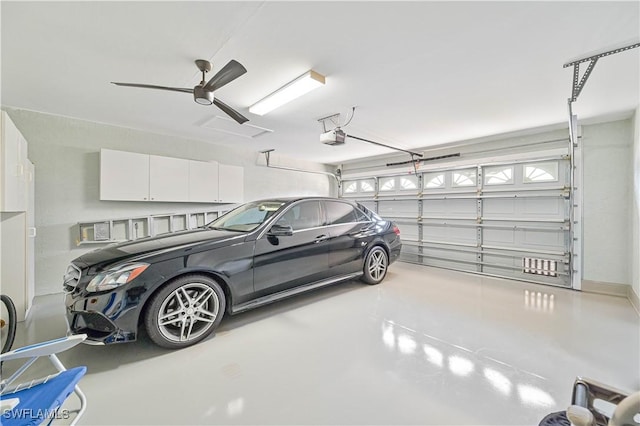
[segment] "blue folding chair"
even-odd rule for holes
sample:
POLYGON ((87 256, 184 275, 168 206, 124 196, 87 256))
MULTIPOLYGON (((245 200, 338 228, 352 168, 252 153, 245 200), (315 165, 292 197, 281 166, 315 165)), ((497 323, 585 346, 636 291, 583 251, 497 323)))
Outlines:
POLYGON ((12 375, 8 379, 0 381, 0 401, 2 412, 0 416, 0 422, 1 426, 26 425, 39 425, 48 419, 50 424, 55 418, 60 418, 59 409, 67 398, 74 392, 80 400, 80 408, 70 425, 75 425, 86 410, 86 398, 77 384, 86 372, 86 367, 78 367, 67 370, 55 354, 71 348, 85 340, 87 336, 83 334, 57 339, 20 348, 0 355, 0 362, 22 359, 26 359, 25 363, 12 375), (49 376, 16 385, 14 383, 38 358, 47 356, 58 372, 49 376))

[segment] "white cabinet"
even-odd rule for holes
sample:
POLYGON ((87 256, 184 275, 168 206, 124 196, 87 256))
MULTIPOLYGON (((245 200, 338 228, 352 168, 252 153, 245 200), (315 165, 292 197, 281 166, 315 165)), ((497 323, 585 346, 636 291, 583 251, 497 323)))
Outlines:
POLYGON ((243 167, 220 164, 214 161, 207 162, 144 154, 102 149, 100 164, 100 200, 141 201, 232 203, 242 202, 244 197, 243 167))
POLYGON ((219 171, 219 167, 218 163, 214 161, 210 162, 197 161, 189 160, 189 201, 194 202, 219 202, 219 180, 218 175, 219 171))
POLYGON ((186 202, 189 201, 189 160, 151 155, 149 157, 149 193, 151 201, 186 202))
POLYGON ((35 219, 35 168, 32 162, 27 159, 25 173, 25 196, 27 209, 26 214, 26 231, 27 235, 26 242, 26 285, 25 294, 26 296, 25 311, 27 315, 32 306, 33 300, 35 296, 35 240, 36 236, 35 219))
POLYGON ((27 217, 26 212, 0 212, 0 249, 1 255, 0 282, 3 294, 9 295, 16 307, 18 321, 23 321, 26 315, 27 307, 31 304, 31 300, 27 301, 27 268, 30 263, 27 257, 27 239, 26 235, 27 225, 27 217))
POLYGON ((35 254, 34 178, 34 167, 27 157, 27 142, 6 113, 2 111, 0 120, 0 282, 2 293, 11 297, 16 307, 18 321, 23 321, 32 303, 35 291, 35 254))
POLYGON ((244 171, 243 167, 219 164, 219 194, 220 202, 227 203, 239 203, 244 201, 244 171))
POLYGON ((1 125, 0 134, 1 134, 0 163, 0 183, 2 189, 0 199, 0 211, 13 212, 26 211, 27 209, 24 187, 25 183, 25 173, 27 158, 27 142, 6 113, 2 112, 0 121, 1 125))
POLYGON ((149 198, 149 155, 114 150, 102 149, 100 156, 100 200, 147 201, 149 198))

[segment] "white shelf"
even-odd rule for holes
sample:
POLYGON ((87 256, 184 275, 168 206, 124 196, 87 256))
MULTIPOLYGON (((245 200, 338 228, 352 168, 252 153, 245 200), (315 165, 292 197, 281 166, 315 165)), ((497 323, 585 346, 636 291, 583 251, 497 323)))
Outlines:
POLYGON ((108 244, 135 240, 143 238, 195 229, 203 226, 217 218, 229 209, 210 210, 182 213, 161 214, 115 219, 109 219, 78 223, 78 236, 76 240, 76 245, 97 244, 108 244), (96 233, 102 235, 101 239, 96 239, 96 233))

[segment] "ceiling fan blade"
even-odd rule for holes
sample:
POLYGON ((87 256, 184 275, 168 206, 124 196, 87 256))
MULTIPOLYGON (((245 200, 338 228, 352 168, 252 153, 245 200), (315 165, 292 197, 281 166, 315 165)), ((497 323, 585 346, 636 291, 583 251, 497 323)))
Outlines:
POLYGON ((155 89, 173 91, 189 93, 193 93, 193 89, 183 88, 178 88, 162 86, 142 84, 129 83, 111 82, 112 84, 120 86, 133 87, 142 88, 155 89))
POLYGON ((217 73, 208 81, 204 87, 205 90, 210 91, 214 91, 220 88, 244 74, 248 71, 238 62, 234 60, 231 60, 217 73))
POLYGON ((248 121, 248 119, 235 110, 218 99, 214 97, 213 103, 224 112, 233 119, 240 124, 242 124, 248 121))

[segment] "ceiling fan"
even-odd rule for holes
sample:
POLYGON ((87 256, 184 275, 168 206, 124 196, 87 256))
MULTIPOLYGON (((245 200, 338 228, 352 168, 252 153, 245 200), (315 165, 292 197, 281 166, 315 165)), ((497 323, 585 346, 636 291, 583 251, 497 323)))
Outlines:
POLYGON ((214 104, 234 120, 240 124, 249 121, 248 119, 232 108, 215 97, 213 92, 248 72, 243 65, 234 60, 229 61, 226 65, 207 82, 205 82, 205 75, 212 69, 212 65, 208 60, 199 59, 195 61, 197 67, 202 73, 202 81, 192 89, 186 88, 180 88, 152 85, 131 83, 111 82, 113 84, 121 86, 144 88, 193 93, 195 102, 199 104, 206 105, 214 104))

